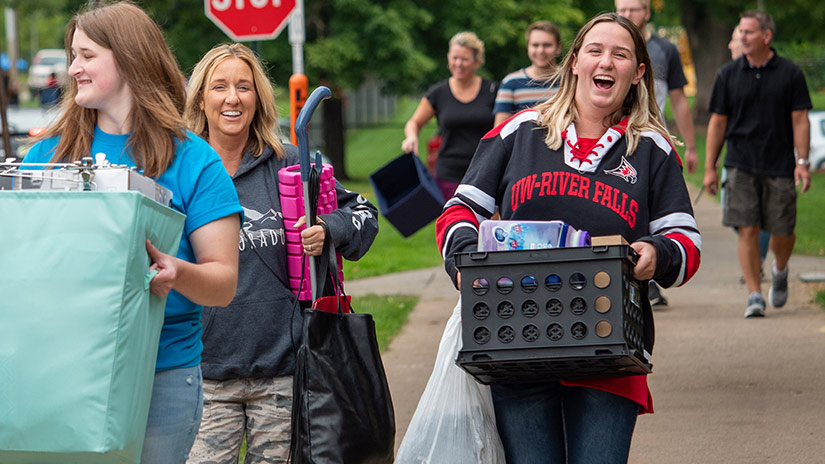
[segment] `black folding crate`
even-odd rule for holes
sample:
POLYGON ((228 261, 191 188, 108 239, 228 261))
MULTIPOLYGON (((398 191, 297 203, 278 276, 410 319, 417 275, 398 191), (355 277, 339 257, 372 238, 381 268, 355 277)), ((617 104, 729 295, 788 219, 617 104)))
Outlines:
POLYGON ((376 195, 379 211, 404 237, 408 237, 433 221, 441 214, 445 201, 436 181, 416 155, 412 154, 402 154, 381 168, 370 175, 369 179, 376 195))
POLYGON ((456 363, 484 384, 530 382, 599 377, 611 377, 650 373, 652 366, 643 341, 643 316, 639 283, 631 276, 637 254, 627 245, 600 245, 589 247, 515 251, 462 253, 456 256, 456 263, 461 273, 462 346, 456 363))

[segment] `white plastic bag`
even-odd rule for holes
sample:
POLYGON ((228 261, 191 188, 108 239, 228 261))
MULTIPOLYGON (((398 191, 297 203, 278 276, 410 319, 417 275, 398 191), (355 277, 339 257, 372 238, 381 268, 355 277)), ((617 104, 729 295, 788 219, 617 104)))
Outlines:
POLYGON ((455 364, 461 341, 460 299, 447 323, 440 344, 433 371, 412 418, 397 454, 395 464, 478 464, 504 464, 505 460, 502 445, 496 429, 495 415, 489 387, 480 383, 455 364))

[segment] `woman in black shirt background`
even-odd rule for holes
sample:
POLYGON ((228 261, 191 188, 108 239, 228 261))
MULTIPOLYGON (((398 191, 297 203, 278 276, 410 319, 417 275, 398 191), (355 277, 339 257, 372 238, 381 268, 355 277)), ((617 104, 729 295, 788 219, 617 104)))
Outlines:
POLYGON ((402 144, 402 151, 418 155, 418 136, 423 126, 436 116, 442 140, 436 165, 436 179, 445 199, 451 198, 468 167, 481 137, 493 127, 494 118, 492 112, 498 84, 482 78, 475 73, 484 64, 484 43, 472 32, 460 32, 453 36, 449 42, 448 63, 451 77, 434 85, 428 90, 404 128, 405 138, 402 144))

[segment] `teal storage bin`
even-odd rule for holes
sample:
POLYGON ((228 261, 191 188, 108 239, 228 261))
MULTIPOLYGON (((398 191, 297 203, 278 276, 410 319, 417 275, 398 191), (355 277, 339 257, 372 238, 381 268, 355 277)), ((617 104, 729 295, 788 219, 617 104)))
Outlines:
POLYGON ((150 260, 144 246, 147 238, 161 251, 175 256, 180 242, 185 216, 135 192, 0 191, 0 346, 0 464, 139 463, 150 400, 160 332, 164 317, 165 299, 150 293, 147 278, 150 260))

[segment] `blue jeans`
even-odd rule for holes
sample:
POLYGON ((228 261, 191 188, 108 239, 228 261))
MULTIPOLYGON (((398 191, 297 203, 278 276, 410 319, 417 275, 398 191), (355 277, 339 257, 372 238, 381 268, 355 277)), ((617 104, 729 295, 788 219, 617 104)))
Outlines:
POLYGON ((626 398, 599 390, 581 387, 566 387, 557 382, 547 383, 504 385, 491 385, 498 431, 501 438, 508 464, 553 464, 557 463, 578 464, 615 464, 627 462, 632 435, 640 405, 626 398))
POLYGON ((202 375, 200 365, 192 367, 156 372, 154 382, 145 438, 142 450, 141 464, 184 464, 199 428, 203 407, 202 384, 202 375))

